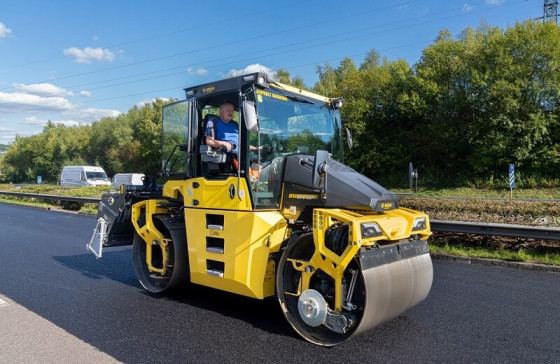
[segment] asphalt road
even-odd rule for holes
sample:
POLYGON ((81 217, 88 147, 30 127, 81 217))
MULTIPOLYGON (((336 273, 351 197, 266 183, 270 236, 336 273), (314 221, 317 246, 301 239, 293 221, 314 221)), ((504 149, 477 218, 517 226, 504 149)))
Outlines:
POLYGON ((285 320, 275 300, 260 301, 195 286, 169 296, 152 295, 142 290, 133 271, 130 246, 104 250, 104 259, 98 260, 84 249, 95 225, 94 217, 16 206, 0 203, 0 362, 75 362, 88 363, 113 362, 138 363, 157 362, 216 363, 293 362, 322 363, 340 361, 351 363, 450 363, 476 362, 511 363, 559 363, 560 354, 560 274, 434 260, 434 283, 427 300, 399 317, 363 335, 331 349, 314 346, 299 338, 285 320))

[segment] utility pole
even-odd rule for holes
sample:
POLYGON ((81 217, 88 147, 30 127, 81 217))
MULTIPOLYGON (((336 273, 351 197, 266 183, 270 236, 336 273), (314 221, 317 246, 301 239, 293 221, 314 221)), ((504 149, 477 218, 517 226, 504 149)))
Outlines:
POLYGON ((558 4, 558 0, 544 0, 544 8, 543 23, 549 21, 553 21, 557 23, 558 17, 557 8, 558 4))

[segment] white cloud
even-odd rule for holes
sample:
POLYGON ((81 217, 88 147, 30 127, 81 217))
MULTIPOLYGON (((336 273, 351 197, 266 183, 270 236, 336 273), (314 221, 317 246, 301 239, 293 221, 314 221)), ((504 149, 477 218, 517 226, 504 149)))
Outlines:
POLYGON ((66 99, 62 97, 44 97, 20 92, 8 93, 0 92, 0 110, 4 110, 9 112, 32 111, 38 112, 45 111, 65 111, 73 109, 74 105, 66 99))
POLYGON ((78 94, 83 97, 90 97, 92 96, 91 92, 87 91, 79 91, 78 94))
POLYGON ((44 127, 50 121, 56 124, 62 124, 69 127, 90 124, 105 117, 116 117, 122 113, 118 111, 109 109, 86 108, 84 109, 78 109, 66 112, 60 114, 56 120, 51 117, 47 118, 40 118, 36 116, 32 116, 26 117, 18 121, 18 124, 32 125, 44 127))
POLYGON ((165 103, 167 103, 171 101, 171 99, 169 98, 150 98, 152 99, 147 99, 140 101, 137 103, 135 105, 140 108, 147 104, 151 104, 157 100, 161 100, 165 103))
POLYGON ((227 77, 234 77, 242 75, 247 74, 258 72, 262 72, 267 73, 270 77, 274 78, 276 74, 276 72, 269 68, 263 65, 259 64, 252 64, 240 70, 233 70, 233 69, 228 72, 227 77))
POLYGON ((26 117, 19 122, 19 123, 23 124, 36 125, 46 125, 46 122, 48 121, 42 120, 40 119, 35 116, 30 116, 32 117, 26 117))
POLYGON ((73 96, 73 92, 58 87, 52 84, 47 83, 31 84, 26 84, 20 83, 18 84, 12 84, 12 87, 16 90, 23 93, 40 96, 47 97, 54 97, 73 96))
POLYGON ((11 33, 12 33, 12 30, 4 25, 4 24, 0 22, 0 38, 3 38, 7 36, 11 33))
POLYGON ((208 72, 208 70, 204 69, 198 69, 188 68, 187 71, 190 75, 206 75, 208 72))
POLYGON ((79 121, 73 120, 61 120, 43 119, 39 119, 39 118, 35 116, 30 116, 32 117, 27 117, 18 122, 20 123, 19 124, 38 126, 42 127, 46 126, 49 121, 50 121, 55 124, 62 124, 69 127, 70 127, 82 125, 85 123, 79 121))
POLYGON ((63 54, 67 56, 74 56, 77 63, 91 63, 92 61, 96 61, 100 62, 109 61, 109 62, 113 61, 115 57, 114 53, 107 49, 86 47, 87 48, 81 49, 74 47, 63 49, 63 54))
POLYGON ((468 12, 472 10, 473 8, 473 6, 467 3, 463 3, 465 4, 462 7, 462 11, 464 12, 468 12))
POLYGON ((79 109, 77 108, 70 111, 63 113, 66 117, 79 120, 88 123, 106 117, 116 117, 122 113, 117 110, 109 109, 105 109, 89 108, 79 109))
POLYGON ((486 4, 491 5, 497 5, 501 4, 505 2, 505 0, 486 0, 486 4))

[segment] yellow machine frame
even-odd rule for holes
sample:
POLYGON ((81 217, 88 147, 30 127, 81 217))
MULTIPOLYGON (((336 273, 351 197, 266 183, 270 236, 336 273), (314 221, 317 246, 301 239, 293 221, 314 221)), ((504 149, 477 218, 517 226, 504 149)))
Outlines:
MULTIPOLYGON (((171 200, 183 197, 186 233, 191 282, 259 299, 275 294, 275 262, 271 254, 279 252, 290 233, 285 217, 278 210, 256 211, 251 210, 248 187, 245 180, 231 177, 224 180, 209 180, 198 178, 185 181, 170 181, 165 184, 163 195, 171 200), (218 224, 209 223, 209 217, 217 217, 221 220, 218 224), (232 197, 230 191, 233 186, 238 192, 232 197)), ((431 234, 427 215, 404 208, 388 211, 384 213, 318 208, 313 211, 313 236, 315 252, 309 261, 291 259, 294 268, 302 273, 299 292, 293 292, 297 295, 309 288, 310 279, 319 268, 336 281, 335 310, 342 310, 342 279, 347 266, 361 248, 370 247, 381 241, 397 241, 408 238, 412 234, 418 234, 420 239, 427 239, 431 234), (349 225, 349 243, 342 254, 338 255, 325 246, 325 232, 338 221, 349 225), (361 223, 376 222, 383 234, 362 240, 360 230, 361 223), (411 232, 414 219, 426 217, 426 229, 411 232)), ((169 240, 154 225, 152 216, 167 213, 167 209, 160 206, 167 200, 146 200, 133 205, 132 218, 135 229, 147 245, 146 263, 151 272, 164 275, 169 266, 169 240), (152 249, 157 246, 161 251, 163 266, 157 268, 152 261, 152 249), (145 214, 145 224, 141 227, 138 222, 141 214, 145 214)))

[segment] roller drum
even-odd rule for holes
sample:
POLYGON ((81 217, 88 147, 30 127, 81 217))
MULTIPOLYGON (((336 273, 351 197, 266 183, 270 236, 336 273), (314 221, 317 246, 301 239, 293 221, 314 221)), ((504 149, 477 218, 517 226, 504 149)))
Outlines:
POLYGON ((284 314, 291 325, 303 338, 315 344, 323 346, 334 346, 346 341, 357 334, 369 330, 382 323, 396 317, 425 299, 430 291, 433 279, 433 270, 427 242, 422 240, 403 242, 382 248, 377 247, 359 252, 346 269, 343 278, 345 288, 343 292, 344 299, 342 311, 334 310, 333 285, 334 281, 318 270, 310 277, 309 284, 302 289, 302 269, 296 267, 312 258, 314 250, 312 235, 304 235, 284 251, 279 263, 277 275, 277 294, 284 314))
POLYGON ((424 300, 430 291, 433 279, 433 270, 430 255, 426 253, 421 255, 399 260, 362 270, 366 295, 363 315, 355 334, 369 330, 382 323, 396 317, 424 300))

